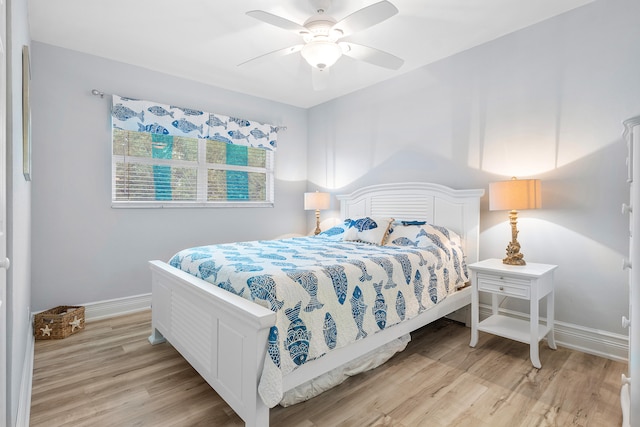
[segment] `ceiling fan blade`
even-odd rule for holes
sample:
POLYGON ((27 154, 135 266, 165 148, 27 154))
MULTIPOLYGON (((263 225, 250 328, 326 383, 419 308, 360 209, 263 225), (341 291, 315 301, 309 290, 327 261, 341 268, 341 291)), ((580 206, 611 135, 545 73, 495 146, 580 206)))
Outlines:
POLYGON ((330 68, 320 69, 311 66, 312 72, 312 86, 315 91, 322 91, 328 89, 329 85, 329 72, 330 68))
POLYGON ((270 24, 283 29, 294 32, 298 34, 305 34, 309 32, 306 28, 299 24, 289 20, 262 10, 254 10, 246 12, 247 15, 266 23, 270 24))
POLYGON ((281 57, 286 56, 293 53, 299 52, 303 48, 304 44, 300 44, 270 52, 248 60, 238 64, 239 67, 248 63, 260 63, 273 58, 281 57))
POLYGON ((400 68, 404 64, 404 60, 386 52, 377 49, 362 45, 348 42, 340 42, 339 44, 342 49, 344 55, 385 68, 396 70, 400 68))
POLYGON ((349 15, 338 22, 332 27, 332 30, 338 30, 343 33, 341 37, 343 37, 365 29, 377 24, 389 18, 398 13, 398 9, 388 1, 384 0, 361 9, 349 15))

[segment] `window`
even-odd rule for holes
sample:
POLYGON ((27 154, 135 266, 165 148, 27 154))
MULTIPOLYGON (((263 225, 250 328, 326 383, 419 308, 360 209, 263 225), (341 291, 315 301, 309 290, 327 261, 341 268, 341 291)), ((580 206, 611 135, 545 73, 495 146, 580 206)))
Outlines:
MULTIPOLYGON (((229 138, 223 137, 217 128, 212 138, 202 137, 208 133, 203 125, 193 128, 198 134, 183 136, 185 127, 179 132, 160 125, 153 113, 159 113, 160 106, 156 103, 146 109, 151 122, 144 122, 144 109, 140 111, 140 105, 125 106, 115 101, 125 99, 114 96, 112 147, 112 207, 252 206, 257 207, 274 206, 274 160, 275 136, 263 133, 256 127, 252 131, 248 121, 213 115, 205 122, 224 128, 229 138), (249 142, 249 135, 269 140, 269 148, 252 146, 249 142), (229 123, 247 128, 247 130, 232 130, 229 123), (129 120, 134 124, 121 124, 129 120), (234 139, 244 139, 236 144, 234 139), (139 130, 131 130, 136 124, 139 130), (150 128, 158 133, 149 133, 150 128)), ((173 120, 175 107, 166 106, 163 114, 176 129, 184 119, 173 120)), ((193 114, 194 110, 178 109, 193 114)))

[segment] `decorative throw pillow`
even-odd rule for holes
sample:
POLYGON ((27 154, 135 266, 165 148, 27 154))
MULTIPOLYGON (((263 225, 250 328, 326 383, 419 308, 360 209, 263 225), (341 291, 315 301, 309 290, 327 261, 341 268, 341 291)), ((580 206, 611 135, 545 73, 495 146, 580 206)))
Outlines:
POLYGON ((463 286, 469 279, 465 256, 462 247, 462 241, 459 235, 452 230, 445 227, 424 223, 421 221, 397 221, 392 224, 387 240, 387 244, 391 245, 418 248, 426 248, 433 246, 440 248, 448 260, 452 260, 459 268, 455 268, 458 278, 456 281, 456 286, 463 286))
POLYGON ((346 229, 343 236, 343 240, 348 241, 356 241, 378 245, 382 245, 385 243, 388 232, 392 222, 393 222, 393 218, 383 217, 363 217, 365 218, 354 219, 356 220, 350 219, 345 220, 346 229))
POLYGON ((445 227, 429 224, 424 221, 394 221, 390 229, 387 244, 402 246, 424 247, 429 245, 434 244, 440 247, 452 245, 461 247, 461 237, 455 232, 445 227))
POLYGON ((398 246, 419 247, 420 243, 421 243, 418 234, 421 229, 419 225, 403 225, 402 222, 395 221, 390 228, 386 244, 398 246))

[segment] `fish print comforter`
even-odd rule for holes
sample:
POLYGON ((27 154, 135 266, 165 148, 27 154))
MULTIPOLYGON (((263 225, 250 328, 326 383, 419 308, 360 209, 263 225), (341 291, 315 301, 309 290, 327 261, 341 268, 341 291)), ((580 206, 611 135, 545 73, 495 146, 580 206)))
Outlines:
POLYGON ((277 313, 276 325, 270 330, 264 367, 258 390, 265 404, 273 408, 283 397, 282 378, 300 366, 324 355, 331 350, 342 347, 417 315, 441 301, 468 279, 461 249, 442 247, 442 243, 421 247, 396 245, 378 246, 364 243, 334 240, 321 236, 247 242, 199 247, 182 250, 172 257, 169 264, 228 291, 262 305, 277 313))

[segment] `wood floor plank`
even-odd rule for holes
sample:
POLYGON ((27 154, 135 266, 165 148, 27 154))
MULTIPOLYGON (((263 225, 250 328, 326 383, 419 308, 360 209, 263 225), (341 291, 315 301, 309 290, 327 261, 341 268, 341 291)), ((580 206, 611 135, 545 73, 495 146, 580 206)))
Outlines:
MULTIPOLYGON (((540 357, 543 367, 539 370, 531 367, 528 345, 482 333, 476 348, 469 348, 470 330, 458 323, 443 319, 416 331, 406 349, 378 368, 347 379, 344 383, 308 401, 285 408, 278 406, 270 410, 271 425, 281 427, 355 426, 398 427, 428 426, 432 427, 613 426, 622 424, 619 397, 619 377, 626 369, 624 364, 562 348, 555 351, 540 343, 540 357)), ((150 330, 150 313, 146 311, 116 318, 87 323, 84 331, 61 340, 36 342, 32 395, 31 426, 63 427, 140 426, 166 427, 217 426, 232 427, 244 425, 240 419, 169 343, 151 346, 147 340, 150 330)))

